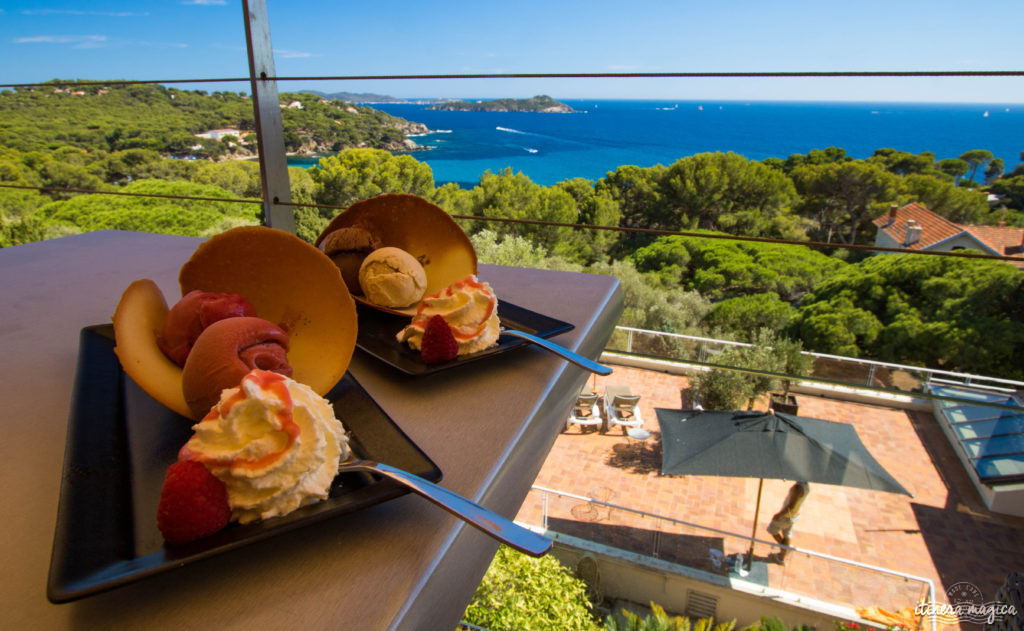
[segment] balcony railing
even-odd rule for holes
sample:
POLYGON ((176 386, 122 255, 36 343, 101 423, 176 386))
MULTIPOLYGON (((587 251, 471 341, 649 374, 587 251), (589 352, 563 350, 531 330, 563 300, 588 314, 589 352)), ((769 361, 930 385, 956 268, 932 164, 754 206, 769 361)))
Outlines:
MULTIPOLYGON (((1024 382, 994 377, 871 360, 804 351, 804 355, 813 358, 813 369, 809 375, 797 378, 805 382, 829 386, 848 386, 892 394, 911 395, 922 398, 955 401, 960 399, 930 392, 930 385, 954 385, 1009 394, 1024 391, 1024 382)), ((606 351, 629 354, 692 365, 700 369, 721 368, 766 374, 784 378, 788 375, 722 365, 715 362, 715 357, 728 347, 751 347, 749 343, 618 326, 606 347, 606 351)))
MULTIPOLYGON (((593 498, 533 485, 517 518, 520 522, 542 528, 549 532, 562 534, 699 571, 759 584, 765 594, 784 595, 803 602, 813 600, 822 601, 822 585, 828 585, 827 597, 830 605, 854 609, 868 604, 892 611, 908 608, 913 611, 920 602, 934 602, 934 584, 930 579, 806 549, 792 547, 670 517, 655 514, 602 500, 596 489, 593 498), (757 564, 758 570, 748 574, 737 565, 753 544, 763 550, 788 548, 785 565, 757 564)), ((925 624, 937 631, 938 621, 934 611, 927 623, 922 617, 918 629, 925 624)))

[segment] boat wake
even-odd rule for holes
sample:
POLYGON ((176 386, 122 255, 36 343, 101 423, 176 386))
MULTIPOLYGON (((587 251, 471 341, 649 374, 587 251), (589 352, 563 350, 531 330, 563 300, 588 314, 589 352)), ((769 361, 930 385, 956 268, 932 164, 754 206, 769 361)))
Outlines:
POLYGON ((527 132, 522 131, 505 127, 497 126, 495 129, 499 131, 518 134, 526 134, 527 132))

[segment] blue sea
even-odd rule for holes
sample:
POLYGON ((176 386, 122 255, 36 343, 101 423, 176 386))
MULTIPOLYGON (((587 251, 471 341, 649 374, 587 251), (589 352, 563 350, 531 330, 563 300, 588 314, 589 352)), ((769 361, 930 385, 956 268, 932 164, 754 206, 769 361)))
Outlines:
POLYGON ((499 172, 508 167, 545 186, 576 177, 598 180, 621 165, 648 167, 658 164, 668 165, 683 157, 703 152, 732 151, 752 160, 787 156, 832 146, 841 147, 855 159, 868 158, 877 148, 892 148, 913 153, 933 152, 937 159, 954 158, 971 149, 986 149, 1004 160, 1007 172, 1017 165, 1024 147, 1024 104, 939 104, 581 100, 562 100, 578 112, 563 114, 434 111, 421 104, 379 104, 371 106, 405 119, 425 124, 433 132, 413 139, 428 149, 411 154, 431 166, 436 183, 455 182, 471 188, 485 171, 499 172))

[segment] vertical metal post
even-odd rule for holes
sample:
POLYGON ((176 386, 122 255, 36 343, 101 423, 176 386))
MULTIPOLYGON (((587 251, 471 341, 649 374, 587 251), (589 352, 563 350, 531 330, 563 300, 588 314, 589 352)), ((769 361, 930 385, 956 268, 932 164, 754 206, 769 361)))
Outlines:
POLYGON ((269 226, 295 234, 294 213, 292 207, 281 203, 291 203, 290 188, 283 134, 283 129, 275 75, 273 54, 268 17, 265 0, 243 0, 242 4, 245 15, 245 31, 262 185, 264 221, 269 226))
POLYGON ((759 482, 754 520, 751 536, 750 546, 745 563, 745 569, 749 571, 751 567, 752 563, 756 534, 757 536, 757 524, 758 520, 763 487, 763 477, 759 481, 759 482))

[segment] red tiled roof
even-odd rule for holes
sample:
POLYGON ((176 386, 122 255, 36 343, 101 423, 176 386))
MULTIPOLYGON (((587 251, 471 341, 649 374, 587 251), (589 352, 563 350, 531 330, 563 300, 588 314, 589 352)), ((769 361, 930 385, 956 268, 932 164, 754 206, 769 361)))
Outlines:
POLYGON ((903 244, 906 236, 908 221, 913 221, 922 228, 921 237, 917 242, 905 247, 910 250, 924 250, 937 243, 964 232, 963 227, 944 218, 923 206, 917 203, 912 203, 895 210, 894 216, 890 213, 874 219, 873 223, 881 230, 885 232, 898 243, 903 244), (890 216, 892 220, 890 225, 890 216))
POLYGON ((1007 254, 1006 249, 1024 245, 1024 229, 1017 227, 993 226, 980 226, 966 226, 966 229, 979 240, 983 242, 997 252, 1001 254, 1007 254))
MULTIPOLYGON (((961 234, 969 235, 982 246, 989 249, 992 254, 1024 257, 1024 233, 1024 229, 1016 227, 958 224, 942 217, 918 203, 912 203, 872 220, 874 224, 898 243, 904 244, 909 220, 922 228, 920 240, 904 247, 909 250, 927 250, 939 243, 961 234), (1022 251, 1016 251, 1019 247, 1022 251)), ((1015 266, 1024 268, 1024 262, 1012 262, 1015 266)))

